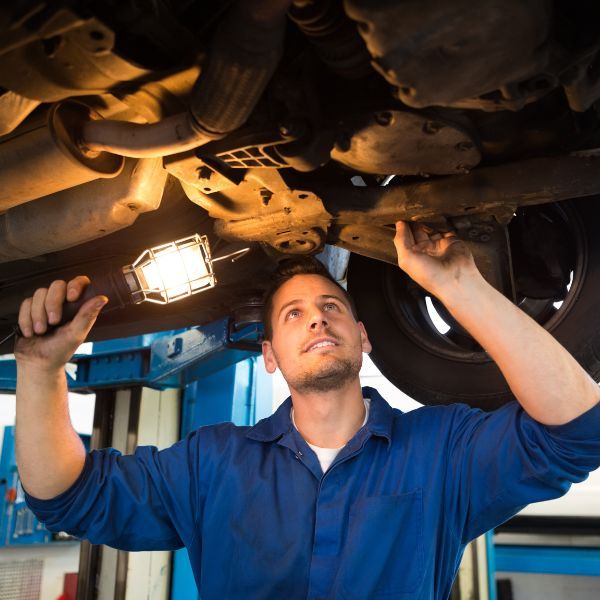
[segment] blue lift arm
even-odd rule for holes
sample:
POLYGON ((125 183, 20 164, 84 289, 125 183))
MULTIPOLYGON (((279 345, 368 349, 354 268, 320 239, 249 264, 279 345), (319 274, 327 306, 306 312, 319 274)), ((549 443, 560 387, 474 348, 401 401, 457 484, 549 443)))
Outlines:
MULTIPOLYGON (((251 324, 237 330, 230 319, 223 319, 204 326, 175 331, 171 331, 93 343, 93 354, 75 355, 72 360, 77 366, 76 375, 68 378, 69 390, 84 393, 99 389, 139 385, 156 389, 183 388, 188 384, 260 353, 260 336, 263 328, 258 324, 251 324)), ((1 360, 0 365, 0 391, 14 392, 16 385, 16 365, 14 360, 1 360)))

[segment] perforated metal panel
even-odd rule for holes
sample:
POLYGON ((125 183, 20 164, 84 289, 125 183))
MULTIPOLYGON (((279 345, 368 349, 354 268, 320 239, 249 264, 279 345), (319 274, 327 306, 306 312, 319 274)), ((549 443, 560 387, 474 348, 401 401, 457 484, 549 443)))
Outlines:
POLYGON ((44 561, 40 559, 18 561, 0 562, 0 598, 3 600, 40 600, 42 574, 44 561))

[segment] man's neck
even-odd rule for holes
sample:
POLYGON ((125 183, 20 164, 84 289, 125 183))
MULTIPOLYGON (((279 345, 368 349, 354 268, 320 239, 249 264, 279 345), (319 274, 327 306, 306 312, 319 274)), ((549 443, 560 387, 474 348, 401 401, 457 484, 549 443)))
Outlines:
POLYGON ((325 448, 339 448, 344 446, 360 428, 365 416, 365 407, 360 382, 357 378, 340 388, 329 392, 300 392, 291 388, 295 425, 302 436, 308 443, 325 448))

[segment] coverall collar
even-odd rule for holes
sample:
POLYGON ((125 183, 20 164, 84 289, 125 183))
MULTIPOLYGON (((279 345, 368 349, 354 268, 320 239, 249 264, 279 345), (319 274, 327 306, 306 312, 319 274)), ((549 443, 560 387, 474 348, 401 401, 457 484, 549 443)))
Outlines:
MULTIPOLYGON (((392 439, 393 409, 379 394, 373 387, 362 387, 363 396, 371 400, 368 420, 363 429, 366 435, 373 435, 385 438, 390 446, 392 439)), ((262 442, 272 442, 278 440, 293 431, 293 426, 290 416, 292 404, 291 397, 288 397, 280 406, 273 415, 260 421, 247 432, 246 437, 262 442)))

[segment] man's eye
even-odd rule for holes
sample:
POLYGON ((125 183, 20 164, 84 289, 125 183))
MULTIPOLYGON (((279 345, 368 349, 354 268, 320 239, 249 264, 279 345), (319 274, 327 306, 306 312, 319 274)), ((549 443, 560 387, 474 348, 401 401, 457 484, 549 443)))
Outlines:
POLYGON ((334 303, 327 303, 324 305, 324 309, 327 310, 337 310, 338 306, 334 303))
POLYGON ((294 318, 298 317, 300 315, 300 311, 296 309, 294 309, 288 312, 286 317, 287 319, 294 318))

